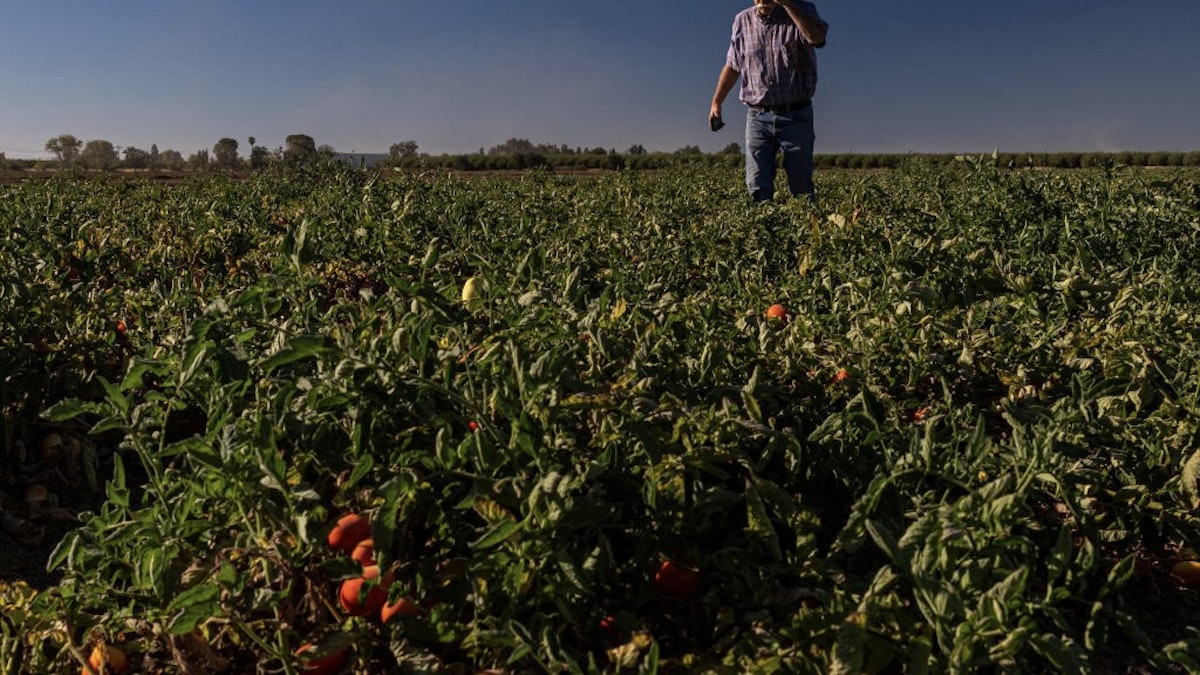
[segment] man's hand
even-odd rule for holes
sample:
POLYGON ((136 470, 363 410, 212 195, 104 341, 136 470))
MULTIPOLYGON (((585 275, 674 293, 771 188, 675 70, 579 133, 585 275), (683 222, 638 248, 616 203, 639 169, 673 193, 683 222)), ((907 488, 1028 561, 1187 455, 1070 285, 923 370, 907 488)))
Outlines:
POLYGON ((708 118, 710 127, 713 132, 717 131, 725 125, 722 118, 721 105, 715 102, 711 106, 708 118))
POLYGON ((826 26, 792 0, 778 0, 778 4, 783 7, 795 24, 800 30, 806 40, 815 47, 819 48, 824 46, 826 42, 826 26))
POLYGON ((724 65, 718 79, 717 86, 711 101, 709 117, 710 128, 714 131, 718 130, 723 125, 722 114, 722 105, 727 96, 736 84, 741 74, 728 65, 724 65))

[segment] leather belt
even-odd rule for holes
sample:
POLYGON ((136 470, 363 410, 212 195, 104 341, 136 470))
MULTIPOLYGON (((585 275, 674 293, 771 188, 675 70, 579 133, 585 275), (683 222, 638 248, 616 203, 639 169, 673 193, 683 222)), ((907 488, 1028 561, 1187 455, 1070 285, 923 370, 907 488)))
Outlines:
POLYGON ((761 112, 770 112, 776 114, 784 114, 805 109, 811 105, 811 99, 806 101, 777 105, 749 105, 751 109, 761 112))

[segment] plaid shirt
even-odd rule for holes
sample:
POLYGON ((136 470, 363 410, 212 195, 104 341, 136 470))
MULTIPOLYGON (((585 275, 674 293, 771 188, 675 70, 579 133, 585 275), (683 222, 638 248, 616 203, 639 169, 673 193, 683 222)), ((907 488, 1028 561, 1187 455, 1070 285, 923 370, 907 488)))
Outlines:
MULTIPOLYGON (((782 7, 777 7, 768 17, 762 17, 755 6, 737 13, 734 21, 731 41, 726 58, 727 65, 742 75, 739 99, 749 105, 781 105, 806 101, 812 98, 817 85, 817 69, 815 47, 805 40, 802 33, 782 7)), ((802 9, 813 15, 818 15, 813 3, 797 1, 802 9)))

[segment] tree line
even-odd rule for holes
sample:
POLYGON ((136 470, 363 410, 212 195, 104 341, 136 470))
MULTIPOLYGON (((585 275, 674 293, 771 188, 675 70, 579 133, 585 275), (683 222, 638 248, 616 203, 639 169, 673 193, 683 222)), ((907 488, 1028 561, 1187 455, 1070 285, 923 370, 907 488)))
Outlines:
MULTIPOLYGON (((145 170, 180 172, 212 170, 242 171, 263 169, 277 163, 300 163, 320 157, 349 158, 328 145, 319 145, 308 134, 288 134, 284 145, 271 151, 252 136, 247 138, 248 155, 242 157, 240 141, 222 137, 210 149, 202 149, 186 157, 174 149, 161 150, 153 143, 148 150, 131 146, 121 148, 104 139, 84 141, 68 133, 47 140, 45 150, 55 156, 53 160, 8 159, 0 152, 0 170, 15 171, 51 168, 79 168, 92 171, 145 170)), ((650 152, 638 143, 621 152, 611 148, 570 146, 563 144, 534 143, 527 139, 511 138, 488 149, 480 148, 478 153, 433 155, 419 152, 418 142, 408 140, 392 144, 375 166, 404 170, 444 169, 462 171, 485 170, 518 170, 538 167, 580 170, 658 169, 681 164, 698 163, 740 165, 743 160, 740 146, 735 142, 714 153, 706 153, 693 144, 671 152, 650 152)), ((1077 168, 1100 166, 1200 166, 1200 152, 1155 151, 1151 152, 1122 151, 1118 152, 992 153, 998 166, 1022 167, 1077 168)), ((881 169, 898 167, 916 155, 935 163, 954 162, 959 155, 948 153, 842 153, 815 155, 816 168, 881 169)))
POLYGON ((264 168, 275 162, 294 162, 336 153, 331 146, 318 147, 312 137, 304 134, 287 135, 284 146, 271 150, 257 143, 253 135, 247 139, 250 150, 248 157, 241 156, 239 140, 227 137, 218 140, 211 149, 202 149, 185 158, 179 151, 172 149, 161 150, 153 143, 148 150, 133 146, 121 147, 102 139, 84 141, 71 134, 62 134, 48 140, 43 148, 54 156, 54 160, 8 159, 0 152, 0 170, 16 171, 51 168, 78 168, 94 171, 128 170, 197 171, 209 169, 252 170, 264 168))

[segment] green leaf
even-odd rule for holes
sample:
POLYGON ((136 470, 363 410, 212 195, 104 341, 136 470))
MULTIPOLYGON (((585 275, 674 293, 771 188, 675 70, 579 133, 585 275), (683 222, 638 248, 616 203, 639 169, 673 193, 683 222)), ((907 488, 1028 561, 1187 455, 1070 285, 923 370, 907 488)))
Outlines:
POLYGON ((126 474, 120 453, 113 454, 113 473, 106 489, 106 496, 108 500, 112 505, 122 509, 127 509, 130 505, 130 496, 128 488, 126 486, 126 474))
POLYGON ((193 344, 187 351, 184 358, 182 367, 176 381, 177 386, 181 388, 192 378, 200 367, 205 361, 209 351, 216 347, 214 342, 207 340, 202 340, 193 344))
POLYGON ((1200 508, 1200 448, 1185 462, 1182 472, 1181 479, 1181 484, 1184 491, 1191 501, 1191 505, 1193 509, 1200 508))
POLYGON ((153 369, 152 363, 140 359, 135 361, 127 372, 121 384, 122 391, 128 391, 144 387, 144 375, 153 369))
POLYGON ((867 639, 867 632, 862 624, 862 618, 858 615, 852 615, 843 622, 838 632, 832 654, 832 658, 828 672, 832 675, 849 675, 862 673, 865 659, 864 645, 867 639))
POLYGON ((168 610, 178 610, 177 614, 173 617, 168 628, 171 633, 177 635, 188 633, 205 620, 216 615, 220 607, 219 601, 221 592, 220 587, 214 584, 203 584, 186 590, 174 598, 168 606, 168 610))
POLYGON ((368 454, 363 454, 358 457, 349 477, 343 486, 342 490, 349 490, 359 483, 374 468, 375 464, 374 457, 368 454))
POLYGON ((751 392, 744 390, 741 392, 743 403, 747 412, 752 421, 761 424, 763 423, 763 417, 759 403, 751 392))
POLYGON ((1124 587, 1133 576, 1136 566, 1137 554, 1129 554, 1120 560, 1109 572, 1105 583, 1099 591, 1097 597, 1102 599, 1124 587))
POLYGON ((129 415, 129 402, 119 386, 109 381, 102 376, 98 376, 97 379, 105 391, 107 400, 125 416, 129 415))
POLYGON ((868 519, 863 523, 869 534, 878 547, 884 552, 893 563, 898 565, 904 571, 908 571, 909 565, 907 554, 901 549, 895 536, 888 528, 877 521, 868 519))
POLYGON ((779 542, 778 535, 773 525, 755 480, 748 480, 746 489, 747 523, 748 534, 766 545, 774 560, 780 561, 783 557, 779 542))
POLYGON ((470 544, 472 549, 480 550, 494 547, 516 536, 525 529, 525 525, 523 521, 503 521, 490 528, 482 537, 470 544))
POLYGON ((260 364, 264 371, 269 373, 279 367, 304 359, 335 351, 333 344, 327 336, 315 335, 300 335, 291 338, 284 347, 260 364))
POLYGON ((42 417, 54 422, 62 422, 70 420, 82 414, 92 411, 95 407, 78 399, 72 398, 63 400, 51 406, 42 413, 42 417))
POLYGON ((1050 633, 1042 633, 1029 636, 1029 642, 1034 652, 1046 659, 1053 667, 1055 673, 1082 673, 1087 672, 1082 653, 1077 644, 1073 643, 1070 639, 1050 633))

